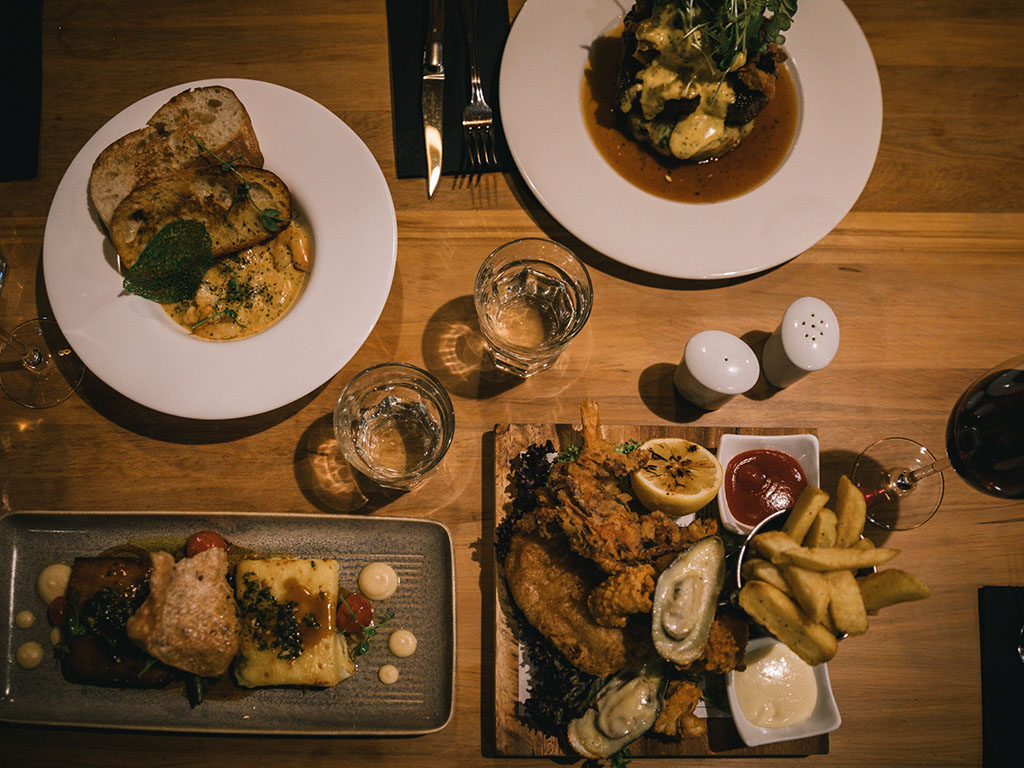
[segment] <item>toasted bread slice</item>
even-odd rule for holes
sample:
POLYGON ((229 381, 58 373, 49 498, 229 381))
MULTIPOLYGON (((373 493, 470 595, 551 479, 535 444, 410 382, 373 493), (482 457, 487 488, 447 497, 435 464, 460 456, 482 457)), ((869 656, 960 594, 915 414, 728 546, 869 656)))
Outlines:
MULTIPOLYGON (((209 166, 186 169, 139 186, 119 204, 112 217, 109 228, 110 236, 125 269, 136 262, 150 240, 168 223, 181 219, 198 221, 206 226, 211 238, 214 256, 220 256, 244 250, 266 241, 277 233, 264 227, 260 214, 240 188, 241 183, 237 176, 218 167, 209 166)), ((285 183, 273 173, 263 169, 240 166, 238 170, 250 184, 251 199, 262 209, 275 209, 283 222, 292 217, 291 195, 285 183)))
POLYGON ((93 165, 89 182, 89 194, 102 221, 109 227, 115 209, 135 187, 167 174, 199 164, 204 164, 210 159, 190 137, 190 133, 221 158, 256 167, 263 166, 263 157, 247 111, 234 93, 224 86, 210 86, 185 91, 172 98, 157 111, 144 127, 126 135, 103 150, 93 165))

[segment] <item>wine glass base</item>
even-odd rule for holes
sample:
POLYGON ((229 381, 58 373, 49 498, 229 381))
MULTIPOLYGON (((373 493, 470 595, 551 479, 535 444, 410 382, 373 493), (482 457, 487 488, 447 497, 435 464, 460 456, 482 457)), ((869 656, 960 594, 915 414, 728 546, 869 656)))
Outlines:
POLYGON ((907 438, 891 437, 877 441, 869 446, 859 455, 852 468, 851 479, 855 486, 863 492, 867 501, 867 520, 883 529, 901 531, 916 528, 928 521, 938 509, 944 494, 944 482, 942 474, 937 472, 910 486, 902 486, 898 481, 899 476, 932 465, 937 458, 921 444, 907 438))
POLYGON ((21 323, 11 331, 11 336, 17 341, 31 349, 38 349, 44 357, 43 363, 34 370, 21 364, 21 354, 14 354, 14 349, 10 343, 0 346, 0 386, 13 401, 27 408, 41 409, 55 406, 63 402, 75 392, 84 378, 85 366, 71 349, 55 321, 48 318, 38 318, 21 323))

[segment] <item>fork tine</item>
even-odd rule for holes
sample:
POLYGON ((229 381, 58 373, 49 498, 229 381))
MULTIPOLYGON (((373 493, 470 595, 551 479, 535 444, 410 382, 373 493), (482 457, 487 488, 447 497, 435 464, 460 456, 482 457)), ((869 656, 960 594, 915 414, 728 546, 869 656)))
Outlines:
POLYGON ((476 132, 472 126, 467 126, 465 131, 467 151, 470 161, 471 168, 475 169, 480 166, 476 132))
POLYGON ((492 166, 497 165, 497 160, 495 150, 495 144, 493 126, 489 123, 483 132, 485 156, 487 164, 492 166))

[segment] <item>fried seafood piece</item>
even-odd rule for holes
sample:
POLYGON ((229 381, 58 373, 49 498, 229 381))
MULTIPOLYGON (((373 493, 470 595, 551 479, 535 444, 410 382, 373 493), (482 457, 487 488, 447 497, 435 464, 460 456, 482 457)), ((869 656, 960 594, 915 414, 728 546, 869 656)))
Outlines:
POLYGON ((693 670, 700 669, 713 673, 725 673, 742 667, 749 636, 749 623, 743 618, 733 613, 721 612, 713 620, 707 643, 701 655, 689 669, 693 670))
POLYGON ((696 684, 682 680, 670 680, 666 688, 662 709, 653 727, 654 732, 673 738, 697 738, 703 736, 706 731, 705 721, 693 713, 702 696, 702 689, 696 684))
POLYGON ((126 624, 127 635, 137 644, 155 658, 170 666, 201 676, 216 677, 225 673, 239 649, 240 631, 236 604, 227 578, 228 564, 226 552, 223 548, 214 547, 175 563, 173 556, 166 552, 153 552, 148 597, 126 624))
POLYGON ((597 623, 606 627, 626 627, 630 614, 651 613, 654 584, 654 567, 650 565, 641 565, 628 568, 610 576, 598 585, 589 595, 587 604, 591 614, 597 623))
POLYGON ((583 429, 583 445, 579 456, 575 461, 558 463, 551 470, 546 488, 539 491, 536 515, 539 524, 557 526, 567 537, 573 550, 582 556, 592 560, 608 573, 619 571, 623 564, 640 561, 645 556, 638 515, 628 505, 632 497, 620 488, 618 479, 639 468, 644 457, 637 451, 627 454, 616 453, 614 446, 603 437, 599 424, 597 405, 594 401, 582 401, 581 406, 583 429))
POLYGON ((569 662, 582 671, 596 676, 605 676, 619 671, 651 651, 650 630, 633 624, 620 628, 603 627, 594 620, 587 606, 588 597, 600 578, 600 573, 570 550, 564 537, 545 538, 535 533, 525 533, 520 530, 512 536, 505 562, 506 580, 513 599, 526 618, 569 662))

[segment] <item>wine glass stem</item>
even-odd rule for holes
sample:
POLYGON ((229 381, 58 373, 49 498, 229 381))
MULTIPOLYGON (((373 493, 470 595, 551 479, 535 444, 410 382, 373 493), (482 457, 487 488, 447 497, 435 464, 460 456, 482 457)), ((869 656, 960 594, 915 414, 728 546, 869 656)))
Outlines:
POLYGON ((947 455, 925 467, 921 467, 908 473, 902 473, 898 479, 898 482, 906 482, 908 489, 923 479, 940 472, 951 467, 951 463, 947 455))
POLYGON ((15 338, 8 332, 4 328, 0 327, 0 340, 6 344, 12 346, 21 356, 23 366, 29 370, 36 371, 45 368, 46 360, 44 356, 38 348, 30 348, 15 338))

